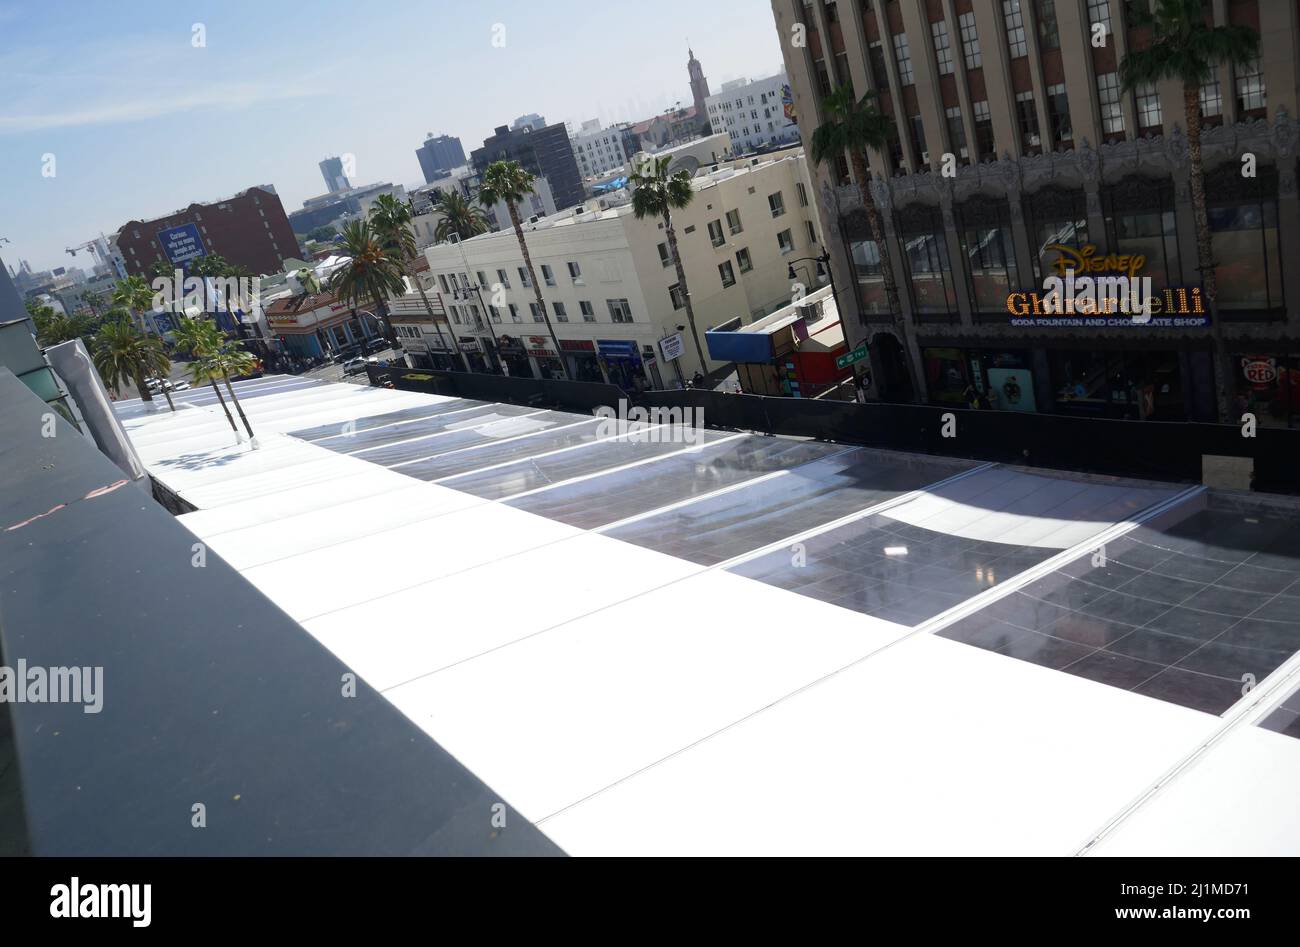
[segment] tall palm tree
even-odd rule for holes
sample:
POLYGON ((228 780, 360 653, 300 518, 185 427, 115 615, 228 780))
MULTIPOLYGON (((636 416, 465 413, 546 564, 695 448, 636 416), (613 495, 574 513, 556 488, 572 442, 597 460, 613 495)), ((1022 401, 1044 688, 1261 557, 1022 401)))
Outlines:
POLYGON ((1164 80, 1174 80, 1182 85, 1190 170, 1190 184, 1197 239, 1198 268, 1209 309, 1219 420, 1227 420, 1230 408, 1230 388, 1233 371, 1229 364, 1216 304, 1217 278, 1207 211, 1202 158, 1202 124, 1200 110, 1200 90, 1221 64, 1243 65, 1254 60, 1259 54, 1259 35, 1247 25, 1210 25, 1207 0, 1157 0, 1154 12, 1139 7, 1129 10, 1134 24, 1152 27, 1151 44, 1142 50, 1129 51, 1120 65, 1121 84, 1126 91, 1164 80))
POLYGON ((48 347, 85 336, 90 333, 93 326, 92 320, 83 313, 66 314, 57 312, 48 307, 42 307, 33 316, 37 331, 38 341, 42 347, 48 347))
MULTIPOLYGON (((336 270, 330 280, 329 287, 336 297, 350 303, 354 308, 368 300, 372 301, 382 316, 387 317, 386 296, 402 294, 405 290, 401 269, 394 257, 385 248, 382 236, 378 235, 367 220, 350 220, 344 226, 338 255, 350 257, 349 262, 336 270)), ((390 342, 395 341, 390 319, 384 318, 386 334, 390 342)))
POLYGON ((227 391, 254 448, 258 446, 250 425, 231 383, 231 376, 243 375, 252 371, 256 363, 256 358, 237 344, 223 339, 222 343, 216 348, 204 352, 197 357, 191 368, 191 372, 210 378, 220 378, 224 381, 227 391))
POLYGON ((112 302, 128 309, 142 332, 148 332, 149 328, 146 313, 152 309, 154 292, 142 276, 133 275, 118 281, 111 295, 112 302))
POLYGON ((672 210, 686 208, 694 198, 694 189, 691 183, 691 174, 683 169, 669 175, 670 156, 648 158, 629 178, 633 187, 632 204, 635 217, 641 221, 648 216, 662 219, 679 286, 685 302, 686 314, 703 373, 709 372, 708 363, 699 338, 690 292, 678 248, 678 242, 672 219, 672 210))
POLYGON ((434 211, 443 215, 436 225, 434 235, 438 241, 448 241, 453 233, 463 240, 487 232, 488 226, 486 214, 478 207, 473 206, 459 191, 453 190, 439 193, 434 206, 434 211))
MULTIPOLYGON (((385 248, 396 261, 408 280, 418 291, 431 323, 436 324, 437 319, 423 285, 411 269, 411 262, 417 254, 415 237, 410 225, 412 216, 410 207, 390 194, 381 194, 371 207, 371 223, 376 233, 384 242, 385 248)), ((459 349, 450 321, 444 311, 443 320, 447 328, 450 347, 459 349)), ((460 355, 465 372, 471 371, 467 355, 461 350, 460 355)))
POLYGON ((867 159, 867 150, 885 150, 894 132, 894 120, 876 108, 873 101, 875 93, 871 91, 856 101, 851 85, 843 85, 835 90, 822 101, 826 119, 812 134, 810 151, 815 164, 832 163, 847 152, 879 258, 886 301, 896 330, 904 345, 907 371, 914 397, 924 401, 923 389, 914 369, 919 363, 916 342, 910 326, 903 316, 900 298, 893 270, 882 217, 872 194, 867 159))
POLYGON ((198 361, 203 354, 220 348, 224 341, 222 334, 213 322, 200 318, 190 318, 183 315, 177 319, 173 332, 178 350, 193 357, 188 370, 194 384, 209 383, 238 439, 238 428, 213 375, 206 374, 207 367, 198 361))
MULTIPOLYGON (((128 384, 134 383, 142 401, 150 403, 153 399, 146 383, 147 377, 165 377, 170 373, 171 364, 160 339, 155 336, 147 336, 127 319, 106 322, 92 339, 91 350, 92 361, 103 379, 119 392, 128 384)), ((163 392, 171 410, 175 410, 169 391, 164 387, 163 392)))
POLYGON ((521 251, 527 272, 533 287, 537 304, 548 329, 561 370, 561 377, 567 380, 569 376, 549 314, 541 293, 541 285, 536 276, 522 228, 518 205, 525 195, 533 192, 534 176, 515 161, 499 160, 494 162, 484 171, 478 197, 480 204, 486 207, 492 207, 501 202, 505 202, 521 251))

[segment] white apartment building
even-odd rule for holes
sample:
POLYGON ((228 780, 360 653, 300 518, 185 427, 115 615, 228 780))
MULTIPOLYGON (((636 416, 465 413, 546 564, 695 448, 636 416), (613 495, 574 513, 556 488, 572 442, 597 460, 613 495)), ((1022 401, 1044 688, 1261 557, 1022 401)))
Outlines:
POLYGON ((511 375, 555 376, 562 358, 571 377, 583 380, 609 380, 626 387, 675 387, 698 371, 721 367, 707 360, 706 329, 739 317, 746 323, 790 304, 794 288, 788 274, 791 265, 807 292, 819 286, 816 263, 803 259, 820 255, 822 238, 802 149, 789 149, 766 157, 706 166, 694 177, 695 199, 672 216, 706 363, 699 360, 661 220, 636 220, 630 205, 602 208, 597 201, 525 226, 525 236, 557 338, 553 343, 536 303, 515 234, 510 230, 425 249, 431 282, 441 296, 460 342, 475 340, 488 357, 503 362, 511 375))
POLYGON ((733 154, 742 155, 764 147, 799 142, 799 128, 793 118, 787 117, 786 102, 792 103, 788 78, 784 71, 775 75, 751 81, 742 79, 725 83, 719 92, 705 99, 708 118, 715 134, 728 134, 733 154))
POLYGON ((569 136, 582 178, 590 178, 621 170, 630 156, 625 153, 622 131, 618 128, 602 128, 598 118, 583 123, 579 131, 569 136))

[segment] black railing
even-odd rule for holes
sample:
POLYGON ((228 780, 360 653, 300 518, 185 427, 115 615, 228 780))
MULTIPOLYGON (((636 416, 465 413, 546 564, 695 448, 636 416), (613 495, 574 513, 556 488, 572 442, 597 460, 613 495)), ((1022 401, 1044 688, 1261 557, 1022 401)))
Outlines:
POLYGON ((1188 422, 1132 421, 905 404, 867 403, 773 397, 689 389, 644 392, 633 397, 611 385, 472 374, 371 369, 372 384, 390 382, 396 387, 481 400, 555 407, 587 413, 602 405, 616 409, 621 398, 646 407, 700 408, 706 426, 858 444, 891 449, 1104 474, 1192 482, 1201 481, 1203 455, 1252 458, 1255 490, 1300 494, 1300 431, 1260 427, 1248 438, 1239 426, 1188 422))

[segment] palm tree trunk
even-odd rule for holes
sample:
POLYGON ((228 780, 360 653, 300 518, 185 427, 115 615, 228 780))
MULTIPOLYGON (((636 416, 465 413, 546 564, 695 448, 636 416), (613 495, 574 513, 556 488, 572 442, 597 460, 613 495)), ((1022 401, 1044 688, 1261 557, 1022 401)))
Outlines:
POLYGON ((540 284, 533 269, 531 258, 523 233, 521 222, 516 204, 512 201, 507 201, 508 210, 521 250, 527 271, 533 286, 537 303, 542 314, 553 344, 556 360, 560 365, 562 379, 569 380, 569 374, 543 298, 541 292, 540 284))
POLYGON ((223 375, 223 380, 242 423, 251 440, 254 436, 246 416, 234 392, 228 375, 223 375))
POLYGON ((882 217, 872 195, 865 156, 861 150, 852 148, 851 153, 854 175, 858 183, 863 206, 866 213, 873 239, 876 244, 881 266, 883 287, 892 322, 902 341, 907 373, 912 390, 913 398, 923 403, 928 400, 924 391, 922 379, 917 376, 916 367, 920 362, 916 341, 910 324, 903 314, 900 297, 892 268, 892 262, 882 217))
POLYGON ((169 389, 164 385, 160 385, 169 407, 172 412, 174 413, 176 409, 169 389))
POLYGON ((136 384, 138 393, 142 401, 147 402, 152 402, 152 395, 144 381, 144 376, 142 371, 137 367, 133 377, 136 384))
POLYGON ((238 437, 238 428, 214 378, 209 378, 210 384, 232 428, 238 437))
POLYGON ((691 298, 683 266, 678 251, 678 243, 669 212, 665 209, 663 216, 665 231, 679 285, 683 296, 688 322, 703 374, 707 376, 709 372, 708 363, 699 339, 691 298))
POLYGON ((1230 403, 1229 387, 1233 374, 1229 364, 1217 304, 1217 277, 1213 255, 1212 239, 1209 227, 1203 174, 1200 107, 1200 90, 1198 86, 1184 85, 1184 103, 1188 142, 1191 193, 1196 231, 1198 265, 1210 320, 1216 394, 1216 408, 1218 421, 1229 421, 1230 403))

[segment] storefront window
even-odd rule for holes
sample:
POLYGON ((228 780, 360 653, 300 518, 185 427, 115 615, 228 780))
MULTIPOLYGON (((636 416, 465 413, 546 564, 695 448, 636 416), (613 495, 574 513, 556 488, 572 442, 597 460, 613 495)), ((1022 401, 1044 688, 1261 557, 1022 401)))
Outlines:
POLYGON ((956 293, 950 270, 942 216, 939 208, 913 203, 896 214, 896 226, 899 241, 902 246, 912 309, 918 315, 936 314, 953 315, 957 312, 956 293))
POLYGON ((1256 178, 1243 178, 1236 163, 1228 163, 1206 177, 1208 214, 1217 279, 1217 306, 1224 311, 1267 313, 1283 308, 1277 196, 1277 174, 1273 168, 1259 168, 1256 178))
POLYGON ((1033 260, 1036 282, 1040 285, 1048 276, 1057 275, 1054 266, 1061 254, 1051 247, 1058 246, 1077 248, 1090 244, 1089 238, 1085 194, 1080 190, 1070 190, 1054 187, 1047 187, 1026 198, 1025 206, 1030 236, 1033 241, 1033 260))
POLYGON ((1300 425, 1300 353, 1288 355, 1234 355, 1231 360, 1235 367, 1235 397, 1234 414, 1239 417, 1246 412, 1254 414, 1259 425, 1294 428, 1300 425))
POLYGON ((966 269, 967 289, 974 312, 1005 313, 1008 294, 1018 289, 1018 279, 1008 201, 977 196, 955 206, 955 215, 966 269))
POLYGON ((1131 176, 1103 190, 1103 204, 1110 252, 1122 255, 1141 255, 1147 259, 1141 275, 1152 277, 1155 290, 1183 285, 1174 211, 1172 182, 1162 179, 1150 179, 1131 176))
POLYGON ((884 313, 889 311, 884 287, 882 266, 878 247, 874 240, 867 239, 853 242, 851 246, 855 273, 864 310, 871 313, 884 313))
POLYGON ((1109 351, 1068 350, 1050 350, 1051 381, 1057 412, 1136 420, 1184 420, 1185 416, 1179 358, 1177 351, 1113 350, 1109 351))

